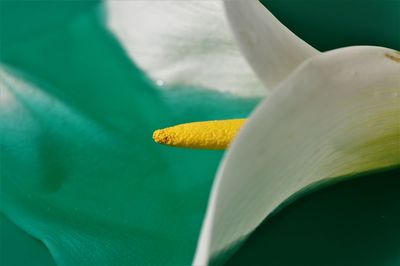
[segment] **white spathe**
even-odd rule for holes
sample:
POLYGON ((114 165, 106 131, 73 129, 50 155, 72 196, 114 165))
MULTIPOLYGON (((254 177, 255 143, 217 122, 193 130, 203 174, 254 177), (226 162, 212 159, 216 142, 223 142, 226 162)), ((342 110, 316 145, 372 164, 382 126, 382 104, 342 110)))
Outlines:
POLYGON ((250 64, 260 79, 268 89, 272 89, 306 59, 319 53, 318 51, 296 36, 273 16, 258 0, 226 0, 225 3, 226 12, 233 31, 240 47, 250 64))
POLYGON ((400 63, 394 59, 400 57, 398 52, 385 48, 360 46, 338 49, 311 58, 294 71, 258 108, 240 132, 221 164, 214 184, 193 265, 207 265, 214 256, 233 245, 239 240, 251 233, 264 219, 288 198, 317 182, 326 181, 358 173, 400 165, 400 63))

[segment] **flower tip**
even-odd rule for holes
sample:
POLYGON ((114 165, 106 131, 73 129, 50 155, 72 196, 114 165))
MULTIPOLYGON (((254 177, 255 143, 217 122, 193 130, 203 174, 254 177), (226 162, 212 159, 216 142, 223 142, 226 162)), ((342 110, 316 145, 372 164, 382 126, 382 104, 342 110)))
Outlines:
POLYGON ((168 145, 171 141, 170 135, 163 129, 158 129, 160 130, 155 130, 153 133, 153 140, 157 143, 162 144, 166 144, 168 145))

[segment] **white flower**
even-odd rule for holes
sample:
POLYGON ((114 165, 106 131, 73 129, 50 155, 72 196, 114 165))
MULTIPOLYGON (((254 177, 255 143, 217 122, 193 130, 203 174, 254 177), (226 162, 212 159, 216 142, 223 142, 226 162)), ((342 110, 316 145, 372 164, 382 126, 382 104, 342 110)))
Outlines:
MULTIPOLYGON (((158 125, 181 121, 181 113, 190 118, 235 113, 226 111, 211 97, 190 98, 199 90, 166 100, 159 95, 170 97, 179 93, 161 93, 157 90, 186 89, 191 86, 235 94, 244 97, 265 97, 226 154, 215 180, 194 263, 202 265, 223 261, 270 214, 289 199, 313 185, 343 179, 367 171, 400 166, 400 101, 400 71, 399 54, 393 50, 377 47, 351 47, 320 53, 292 33, 278 21, 256 0, 140 1, 115 1, 106 2, 107 27, 114 32, 130 56, 155 82, 151 85, 127 59, 105 26, 99 12, 103 6, 94 3, 90 9, 79 10, 80 2, 58 3, 43 9, 41 4, 24 5, 4 4, 5 23, 1 24, 5 34, 0 70, 1 194, 1 211, 23 229, 46 244, 59 264, 188 264, 193 254, 210 178, 220 153, 171 149, 153 144, 150 133, 158 125), (64 9, 73 11, 74 15, 65 19, 64 9), (185 107, 198 108, 198 117, 185 107)), ((232 97, 231 103, 255 102, 232 97)))
POLYGON ((256 0, 244 1, 232 0, 228 1, 109 1, 111 13, 109 24, 134 60, 155 79, 162 80, 167 84, 193 85, 230 92, 244 96, 268 95, 267 91, 273 91, 252 115, 227 153, 219 169, 214 185, 194 262, 195 266, 207 264, 221 252, 234 247, 244 239, 273 211, 284 202, 306 188, 318 183, 336 180, 362 172, 400 165, 400 69, 399 54, 387 48, 361 46, 344 48, 324 53, 320 53, 292 33, 256 0), (249 64, 267 90, 263 91, 249 64), (130 25, 135 25, 135 31, 129 31, 130 25))

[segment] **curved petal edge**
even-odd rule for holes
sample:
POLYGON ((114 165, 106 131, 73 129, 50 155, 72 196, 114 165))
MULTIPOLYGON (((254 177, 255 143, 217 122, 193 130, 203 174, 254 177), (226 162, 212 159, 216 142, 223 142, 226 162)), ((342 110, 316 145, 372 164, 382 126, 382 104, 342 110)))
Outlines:
POLYGON ((306 59, 319 53, 318 51, 299 38, 274 17, 258 0, 240 1, 242 0, 224 0, 225 8, 231 27, 241 49, 252 67, 260 79, 268 89, 273 89, 278 83, 284 79, 299 65, 306 59))

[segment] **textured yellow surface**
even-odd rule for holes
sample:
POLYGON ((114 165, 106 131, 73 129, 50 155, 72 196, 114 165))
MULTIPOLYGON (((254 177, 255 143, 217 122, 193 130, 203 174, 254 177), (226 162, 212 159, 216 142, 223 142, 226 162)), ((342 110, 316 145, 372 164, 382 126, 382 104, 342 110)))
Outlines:
POLYGON ((186 123, 163 129, 157 130, 153 133, 153 139, 158 143, 171 146, 180 147, 200 149, 206 149, 219 150, 226 149, 235 137, 238 132, 245 121, 245 119, 233 119, 229 120, 222 120, 186 123))

